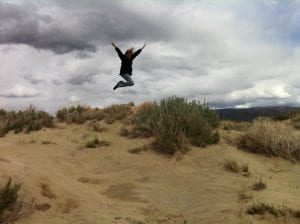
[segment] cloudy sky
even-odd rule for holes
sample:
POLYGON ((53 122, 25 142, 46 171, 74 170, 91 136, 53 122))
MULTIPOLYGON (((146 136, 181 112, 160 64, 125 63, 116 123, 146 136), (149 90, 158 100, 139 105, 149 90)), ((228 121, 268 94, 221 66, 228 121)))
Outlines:
POLYGON ((54 113, 59 107, 77 103, 98 107, 106 106, 115 103, 139 102, 160 99, 164 97, 175 95, 202 101, 204 98, 217 108, 230 107, 243 107, 281 105, 300 106, 300 0, 255 0, 251 1, 239 0, 189 0, 184 1, 160 0, 109 0, 68 0, 64 1, 54 0, 34 1, 26 0, 0 0, 0 108, 13 109, 22 109, 32 104, 41 109, 54 113), (116 82, 120 80, 119 71, 120 61, 110 43, 113 40, 123 51, 132 46, 139 48, 147 42, 146 49, 134 60, 133 71, 134 87, 111 90, 116 82))

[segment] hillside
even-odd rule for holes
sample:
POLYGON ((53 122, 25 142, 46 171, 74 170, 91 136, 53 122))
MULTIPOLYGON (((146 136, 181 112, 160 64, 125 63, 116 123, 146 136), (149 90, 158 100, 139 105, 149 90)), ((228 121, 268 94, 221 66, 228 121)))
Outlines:
POLYGON ((216 111, 219 115, 222 120, 245 121, 251 121, 255 119, 257 117, 263 116, 264 117, 273 117, 287 114, 294 111, 299 111, 299 107, 288 107, 284 106, 286 107, 263 107, 243 108, 240 109, 234 108, 217 109, 216 111))
POLYGON ((108 223, 121 224, 153 224, 240 223, 299 223, 299 219, 289 215, 276 217, 268 213, 261 215, 249 215, 246 211, 251 204, 258 202, 265 202, 273 205, 284 206, 295 209, 300 209, 300 164, 291 162, 280 158, 268 157, 239 150, 227 140, 239 135, 237 131, 221 131, 221 139, 219 143, 205 148, 192 147, 185 155, 177 154, 173 157, 159 154, 149 149, 136 153, 132 149, 143 146, 151 142, 151 138, 136 138, 130 139, 120 136, 119 132, 123 126, 122 122, 116 122, 109 124, 100 120, 100 125, 105 129, 101 132, 93 131, 89 122, 79 125, 72 124, 56 123, 54 128, 44 128, 37 132, 15 134, 10 132, 4 137, 0 139, 0 184, 4 184, 9 177, 22 184, 20 196, 25 204, 24 208, 25 214, 17 220, 15 224, 93 224, 97 223, 102 224, 108 223), (240 164, 247 164, 249 168, 249 173, 232 173, 224 168, 224 163, 231 159, 235 160, 240 164), (97 135, 100 140, 106 140, 111 145, 94 148, 85 148, 88 139, 97 135), (254 191, 251 186, 261 178, 268 185, 264 191, 254 191))

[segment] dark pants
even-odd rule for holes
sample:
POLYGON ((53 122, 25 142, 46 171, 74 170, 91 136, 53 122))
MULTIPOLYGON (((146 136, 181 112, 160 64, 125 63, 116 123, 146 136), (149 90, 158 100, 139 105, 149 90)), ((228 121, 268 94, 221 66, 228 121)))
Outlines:
POLYGON ((119 81, 117 85, 119 87, 133 86, 134 84, 133 79, 132 81, 131 75, 127 74, 121 74, 119 75, 126 80, 126 82, 122 81, 119 81))

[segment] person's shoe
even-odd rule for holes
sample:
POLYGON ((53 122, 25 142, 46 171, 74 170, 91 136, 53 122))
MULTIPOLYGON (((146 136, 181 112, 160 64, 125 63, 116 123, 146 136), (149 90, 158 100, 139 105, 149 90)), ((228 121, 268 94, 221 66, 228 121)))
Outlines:
POLYGON ((113 88, 113 90, 115 90, 119 87, 118 84, 120 83, 117 83, 113 88))

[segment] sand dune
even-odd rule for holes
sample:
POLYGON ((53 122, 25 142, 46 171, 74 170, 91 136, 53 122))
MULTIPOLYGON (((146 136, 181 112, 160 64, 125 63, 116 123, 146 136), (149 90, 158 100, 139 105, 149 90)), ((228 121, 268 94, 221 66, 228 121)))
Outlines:
POLYGON ((148 144, 152 139, 128 139, 118 134, 122 124, 116 123, 109 125, 102 123, 108 130, 100 133, 92 132, 88 125, 74 125, 58 124, 58 128, 52 129, 46 129, 28 134, 16 134, 10 133, 5 137, 0 139, 0 184, 4 183, 11 176, 14 181, 22 183, 20 195, 24 202, 32 204, 34 208, 29 216, 20 218, 16 224, 68 224, 103 224, 107 223, 130 224, 156 223, 160 224, 225 223, 299 223, 300 221, 290 215, 277 218, 268 214, 260 216, 252 216, 245 213, 249 204, 260 201, 296 209, 300 209, 300 164, 291 162, 278 158, 271 158, 242 151, 228 144, 223 140, 217 145, 210 146, 203 149, 194 147, 184 155, 176 155, 172 157, 161 155, 151 150, 143 151, 139 154, 129 153, 128 150, 148 144), (249 164, 250 176, 228 172, 222 165, 228 159, 235 159, 241 164, 249 164), (94 135, 110 142, 109 147, 87 148, 83 147, 88 138, 94 135), (267 188, 262 191, 254 191, 251 187, 260 177, 267 183, 267 188))

